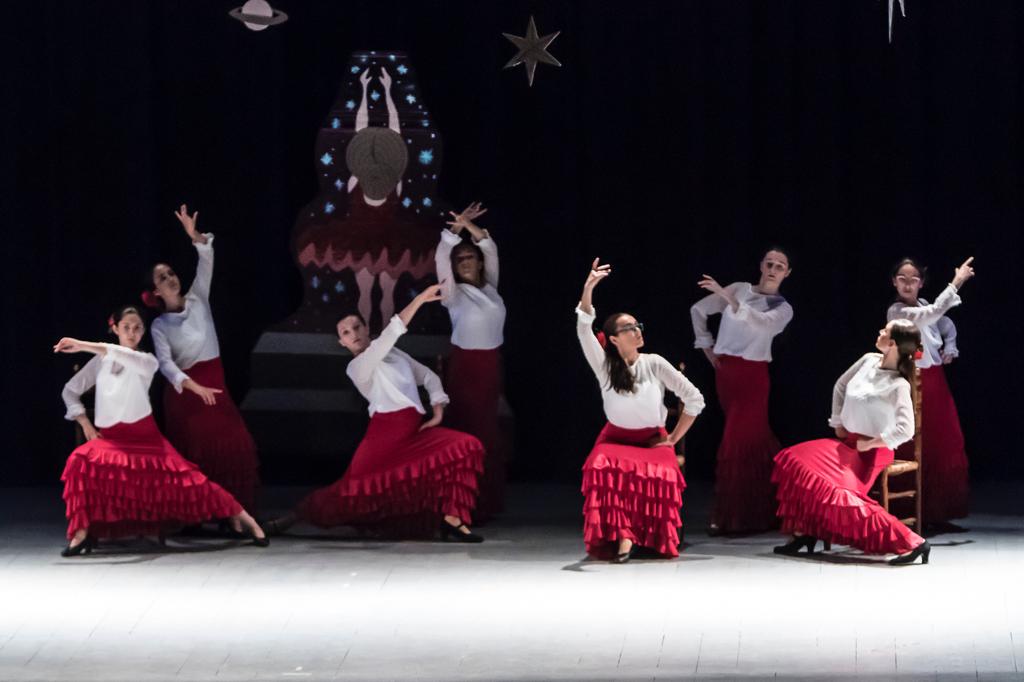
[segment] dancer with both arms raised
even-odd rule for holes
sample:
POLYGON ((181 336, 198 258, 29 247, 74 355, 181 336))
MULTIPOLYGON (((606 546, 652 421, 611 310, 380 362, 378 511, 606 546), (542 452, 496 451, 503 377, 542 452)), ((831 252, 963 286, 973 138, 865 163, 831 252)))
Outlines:
POLYGON ((448 400, 438 375, 394 346, 423 303, 441 300, 441 285, 432 285, 422 292, 389 322, 378 338, 371 340, 365 319, 358 312, 342 317, 337 326, 339 343, 353 354, 345 372, 369 404, 370 424, 344 475, 338 481, 307 496, 292 513, 267 524, 270 532, 282 532, 299 520, 326 528, 344 525, 366 527, 390 536, 411 537, 435 532, 439 521, 442 539, 464 542, 480 542, 484 539, 470 530, 471 513, 476 503, 479 475, 482 471, 485 454, 480 441, 473 436, 439 426, 448 400), (421 385, 428 389, 433 415, 427 420, 417 388, 421 385))
POLYGON ((628 313, 616 313, 606 318, 598 337, 591 328, 596 314, 592 304, 593 289, 611 273, 611 267, 594 260, 576 310, 578 336, 585 357, 599 382, 607 422, 583 466, 584 540, 589 555, 600 558, 612 557, 615 563, 628 563, 638 545, 670 557, 678 555, 680 512, 685 481, 676 460, 674 445, 683 437, 705 405, 701 394, 686 377, 660 355, 639 353, 644 344, 643 325, 628 313), (666 387, 682 400, 683 408, 671 435, 665 431, 666 410, 663 396, 666 387))
POLYGON ((62 395, 67 409, 66 418, 79 422, 87 441, 69 455, 63 474, 69 543, 62 556, 72 556, 89 552, 98 538, 162 534, 173 527, 227 517, 251 534, 259 547, 269 544, 261 528, 237 500, 183 457, 160 433, 153 418, 148 392, 159 362, 152 354, 136 350, 146 330, 140 312, 135 306, 124 306, 109 318, 110 329, 118 338, 119 344, 95 343, 62 337, 52 350, 64 353, 88 352, 96 355, 65 385, 62 395), (80 397, 95 385, 95 427, 88 417, 80 397))
POLYGON ((944 366, 959 356, 956 341, 956 327, 945 314, 960 303, 959 290, 974 273, 971 258, 955 271, 954 278, 931 304, 917 296, 925 282, 927 270, 911 258, 905 258, 895 267, 892 282, 899 298, 887 310, 888 320, 905 319, 914 323, 921 331, 923 350, 922 356, 917 362, 921 378, 922 424, 922 519, 928 532, 957 532, 965 530, 949 521, 967 516, 969 499, 968 464, 958 413, 945 376, 944 366))
POLYGON ((776 527, 774 490, 771 484, 772 459, 781 447, 769 424, 769 364, 772 360, 771 349, 774 337, 781 333, 793 317, 793 308, 779 293, 780 285, 791 273, 789 256, 781 248, 773 247, 766 252, 760 264, 761 275, 757 286, 741 281, 723 287, 707 274, 697 284, 711 293, 691 307, 691 319, 696 339, 695 347, 702 350, 715 370, 718 398, 725 416, 724 432, 717 452, 715 498, 709 534, 761 531, 776 527), (722 314, 717 341, 708 329, 708 316, 722 314))
POLYGON ((452 325, 452 350, 448 360, 445 382, 451 401, 447 411, 445 423, 452 428, 472 434, 481 440, 487 453, 477 508, 478 517, 487 517, 502 511, 504 503, 505 471, 504 453, 499 433, 498 410, 502 387, 501 349, 506 312, 505 304, 497 290, 499 271, 497 246, 487 230, 479 228, 473 221, 487 212, 479 203, 473 203, 461 213, 451 212, 450 229, 443 229, 435 254, 437 275, 442 287, 442 303, 448 310, 452 325), (463 232, 469 235, 468 241, 462 238, 463 232))
POLYGON ((198 211, 190 216, 184 203, 175 214, 198 253, 198 263, 195 278, 187 294, 182 295, 180 279, 169 265, 158 262, 149 272, 151 289, 143 292, 143 301, 150 307, 163 312, 152 323, 152 337, 161 372, 167 380, 164 392, 164 425, 169 440, 188 459, 197 463, 211 478, 227 490, 247 508, 254 508, 258 478, 258 461, 255 443, 226 387, 218 340, 209 301, 213 270, 213 234, 197 232, 198 211))

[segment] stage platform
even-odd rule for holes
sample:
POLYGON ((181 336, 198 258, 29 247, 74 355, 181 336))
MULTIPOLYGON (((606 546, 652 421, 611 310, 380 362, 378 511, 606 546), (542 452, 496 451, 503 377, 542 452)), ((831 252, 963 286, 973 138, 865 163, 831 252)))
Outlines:
MULTIPOLYGON (((263 550, 222 540, 173 539, 167 551, 145 540, 107 545, 89 557, 62 560, 62 507, 57 488, 0 490, 0 680, 665 680, 688 679, 1024 680, 1024 517, 1018 482, 976 487, 975 514, 965 522, 971 532, 934 537, 931 564, 896 568, 845 550, 806 559, 781 558, 770 552, 779 535, 711 539, 703 533, 709 484, 694 482, 686 493, 687 547, 678 560, 637 560, 625 567, 586 561, 579 535, 579 490, 570 485, 514 485, 508 514, 480 530, 488 540, 482 545, 369 541, 303 529, 263 550)), ((303 492, 295 489, 273 489, 267 496, 280 507, 303 492)))

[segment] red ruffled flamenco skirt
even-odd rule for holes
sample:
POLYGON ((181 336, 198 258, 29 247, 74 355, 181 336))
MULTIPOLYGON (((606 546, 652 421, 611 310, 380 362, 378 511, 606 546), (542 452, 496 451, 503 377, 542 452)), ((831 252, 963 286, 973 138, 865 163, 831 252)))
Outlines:
POLYGON ((506 478, 505 449, 501 441, 498 420, 498 410, 502 386, 502 367, 500 351, 496 349, 482 350, 468 350, 453 346, 448 360, 445 385, 451 401, 446 410, 445 424, 451 428, 476 436, 482 443, 486 452, 483 474, 480 478, 480 491, 476 509, 478 519, 490 517, 503 510, 506 478))
POLYGON ((250 434, 238 409, 228 393, 220 357, 197 363, 185 371, 192 380, 205 387, 223 390, 216 396, 216 405, 208 406, 195 394, 185 389, 180 395, 170 384, 165 385, 164 396, 165 431, 169 441, 186 457, 197 464, 209 478, 225 488, 249 511, 254 510, 259 466, 255 442, 250 434))
MULTIPOLYGON (((922 460, 922 519, 924 523, 940 523, 968 516, 969 488, 968 463, 957 409, 947 382, 943 365, 920 369, 922 410, 921 414, 922 460)), ((913 442, 902 445, 897 451, 902 459, 913 459, 913 442)), ((898 485, 906 486, 901 480, 898 485)))
POLYGON ((298 505, 296 512, 301 519, 322 527, 345 525, 368 526, 386 534, 398 536, 425 536, 436 532, 441 515, 453 515, 469 524, 477 495, 477 478, 482 471, 485 453, 481 441, 470 435, 442 427, 418 431, 424 417, 413 407, 393 412, 372 415, 367 431, 343 477, 330 486, 314 491, 298 505))
POLYGON ((242 506, 229 493, 206 477, 196 465, 182 457, 160 433, 151 415, 130 424, 121 423, 100 428, 102 437, 85 443, 74 450, 68 458, 62 477, 68 522, 67 535, 69 539, 80 529, 87 529, 92 538, 107 538, 134 535, 157 535, 164 529, 232 516, 242 511, 242 506))
POLYGON ((784 531, 806 534, 830 542, 852 546, 870 554, 904 554, 925 541, 867 495, 879 473, 894 459, 893 450, 879 448, 861 453, 856 450, 856 436, 851 435, 845 442, 834 439, 821 439, 805 442, 782 450, 776 457, 772 481, 777 484, 778 512, 784 531))
POLYGON ((646 445, 654 436, 666 437, 664 428, 624 429, 609 423, 604 427, 583 466, 584 524, 584 541, 589 555, 603 559, 615 556, 619 539, 630 539, 637 545, 652 549, 668 557, 678 556, 678 529, 682 524, 680 513, 683 491, 686 485, 672 448, 667 446, 652 448, 646 445))
POLYGON ((782 447, 769 425, 768 404, 770 385, 768 363, 748 360, 735 356, 719 355, 720 366, 716 371, 716 385, 719 402, 725 415, 724 433, 718 449, 716 467, 715 500, 712 522, 723 532, 763 531, 777 527, 775 493, 771 480, 774 457, 782 447))

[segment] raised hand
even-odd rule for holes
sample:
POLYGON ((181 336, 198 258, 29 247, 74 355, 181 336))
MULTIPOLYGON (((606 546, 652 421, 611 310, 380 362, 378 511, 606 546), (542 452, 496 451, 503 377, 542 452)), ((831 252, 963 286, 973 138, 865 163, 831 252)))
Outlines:
POLYGON ((179 209, 174 214, 182 226, 193 243, 206 243, 206 237, 197 231, 196 227, 198 218, 198 211, 196 211, 190 216, 188 213, 186 204, 182 204, 179 209))
POLYGON ((453 221, 446 221, 454 233, 458 234, 463 228, 475 228, 473 221, 480 216, 486 213, 487 209, 483 208, 481 202, 474 202, 460 213, 449 211, 449 214, 453 217, 453 221))
POLYGON ((73 338, 67 337, 62 337, 53 347, 53 353, 72 353, 83 352, 84 350, 83 342, 73 338))
POLYGON ((431 285, 426 288, 418 294, 416 298, 422 303, 438 301, 442 299, 442 283, 431 285))
POLYGON ((704 274, 701 280, 698 281, 698 286, 711 293, 726 297, 725 289, 712 277, 710 275, 704 274))
POLYGON ((591 291, 604 279, 610 275, 612 271, 610 264, 601 264, 599 258, 595 258, 591 266, 590 272, 585 282, 584 287, 584 291, 591 291))
POLYGON ((381 67, 381 73, 380 80, 382 84, 386 90, 390 90, 392 83, 392 79, 390 75, 384 67, 381 67))
POLYGON ((952 284, 958 289, 968 280, 974 276, 975 274, 972 264, 974 257, 972 256, 965 260, 965 261, 962 265, 955 269, 954 276, 952 284))
POLYGON ((366 89, 371 79, 369 69, 368 67, 359 77, 359 81, 362 85, 364 90, 366 89))

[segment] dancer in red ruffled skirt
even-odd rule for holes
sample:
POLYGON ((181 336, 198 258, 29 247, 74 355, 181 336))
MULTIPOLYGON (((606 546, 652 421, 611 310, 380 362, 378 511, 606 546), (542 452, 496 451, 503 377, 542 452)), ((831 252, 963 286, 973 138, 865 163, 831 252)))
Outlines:
POLYGON ((452 350, 448 361, 445 384, 451 400, 444 422, 452 428, 472 434, 481 440, 487 452, 476 515, 485 518, 502 511, 504 504, 505 472, 505 448, 499 437, 498 410, 502 389, 501 349, 506 310, 503 300, 497 290, 499 270, 497 247, 487 230, 479 228, 473 221, 487 211, 474 202, 461 213, 452 212, 451 229, 443 230, 435 254, 437 276, 442 285, 442 303, 448 310, 452 325, 452 350), (464 230, 471 237, 464 241, 459 233, 464 230))
POLYGON ((970 268, 971 258, 964 264, 968 269, 958 268, 954 279, 931 304, 917 296, 925 282, 927 269, 912 259, 904 258, 894 269, 892 283, 900 298, 888 308, 888 319, 908 319, 921 329, 923 349, 922 357, 917 362, 921 377, 922 423, 922 516, 927 531, 934 533, 965 530, 949 521, 967 516, 969 499, 968 463, 957 409, 945 377, 944 365, 949 364, 959 356, 956 326, 945 314, 960 303, 959 290, 966 280, 958 279, 962 273, 973 272, 970 268))
POLYGON ((611 558, 617 563, 627 563, 638 545, 672 558, 678 555, 680 511, 685 483, 673 450, 705 405, 702 394, 676 369, 660 355, 639 353, 644 344, 643 326, 627 313, 616 313, 607 318, 598 337, 591 328, 596 315, 592 303, 593 288, 612 272, 595 258, 577 309, 577 331, 583 353, 599 381, 607 422, 583 466, 584 540, 588 554, 598 558, 611 558), (664 428, 667 411, 663 402, 666 387, 679 397, 684 408, 671 435, 664 428))
POLYGON ((793 309, 779 293, 780 284, 791 272, 788 254, 774 246, 764 256, 760 264, 761 276, 757 286, 741 281, 724 287, 707 275, 697 284, 712 293, 691 307, 691 318, 696 338, 695 347, 702 349, 715 370, 717 395, 725 417, 724 433, 717 452, 715 498, 709 534, 764 531, 776 526, 774 491, 771 481, 772 459, 781 447, 769 423, 769 369, 772 341, 787 325, 793 316, 793 309), (708 316, 722 314, 717 341, 708 329, 708 316))
POLYGON ((182 297, 180 280, 168 264, 159 263, 151 269, 152 289, 142 295, 147 304, 164 312, 153 321, 152 332, 156 356, 167 382, 164 392, 164 426, 169 440, 188 459, 198 464, 209 477, 230 492, 245 508, 255 508, 259 465, 255 443, 226 387, 218 340, 209 303, 213 266, 213 234, 199 233, 196 228, 198 211, 189 216, 186 205, 182 205, 176 215, 197 250, 199 258, 195 279, 187 294, 182 297))
POLYGON ((895 564, 913 563, 919 556, 927 564, 930 554, 930 545, 869 497, 868 493, 878 475, 893 459, 893 449, 912 439, 914 432, 913 402, 911 397, 915 354, 920 346, 920 333, 912 323, 904 320, 891 321, 879 333, 875 347, 882 352, 865 354, 839 378, 834 387, 831 423, 838 439, 818 439, 783 449, 776 457, 772 481, 777 484, 778 512, 784 530, 795 535, 789 543, 775 548, 775 553, 795 555, 803 548, 812 554, 817 540, 850 545, 870 554, 900 554, 889 562, 895 564))
POLYGON ((87 441, 70 454, 62 476, 68 523, 68 545, 61 555, 70 556, 88 552, 97 538, 144 534, 160 535, 165 528, 220 518, 231 518, 252 535, 257 546, 269 544, 261 528, 238 501, 183 457, 162 437, 153 420, 148 391, 159 363, 153 355, 136 350, 145 330, 140 311, 130 305, 117 311, 110 319, 111 330, 118 336, 120 345, 86 342, 64 337, 53 347, 56 353, 90 352, 96 356, 65 385, 62 395, 67 408, 67 419, 79 422, 87 441), (83 393, 95 386, 95 427, 80 400, 83 393))
POLYGON ((369 401, 370 425, 342 479, 312 493, 299 504, 295 512, 268 524, 270 531, 282 532, 298 519, 323 527, 344 525, 368 527, 390 535, 413 536, 435 531, 439 521, 442 538, 463 542, 480 542, 484 539, 468 528, 477 495, 477 479, 482 471, 485 453, 478 438, 439 426, 448 399, 436 374, 394 346, 423 302, 441 300, 441 285, 433 285, 422 292, 387 325, 379 337, 371 341, 365 320, 358 313, 344 317, 338 324, 339 342, 354 355, 346 370, 357 389, 369 401), (420 384, 428 390, 433 414, 427 421, 418 390, 420 384))

